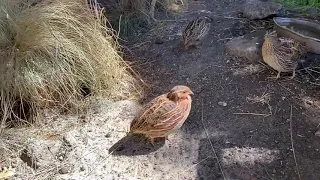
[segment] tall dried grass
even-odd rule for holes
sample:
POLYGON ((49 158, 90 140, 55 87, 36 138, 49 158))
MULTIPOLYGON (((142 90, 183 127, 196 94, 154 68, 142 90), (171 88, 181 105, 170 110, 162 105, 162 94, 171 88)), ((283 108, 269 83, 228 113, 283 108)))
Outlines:
POLYGON ((93 12, 94 7, 90 9, 86 0, 58 0, 44 1, 34 6, 28 5, 21 6, 21 0, 0 0, 0 7, 0 105, 1 129, 7 126, 7 120, 12 118, 23 119, 39 117, 40 110, 44 108, 57 107, 66 110, 77 110, 83 105, 84 89, 90 89, 90 96, 102 96, 110 100, 130 99, 138 97, 141 89, 130 68, 117 53, 118 45, 111 29, 105 28, 106 19, 101 13, 93 12))

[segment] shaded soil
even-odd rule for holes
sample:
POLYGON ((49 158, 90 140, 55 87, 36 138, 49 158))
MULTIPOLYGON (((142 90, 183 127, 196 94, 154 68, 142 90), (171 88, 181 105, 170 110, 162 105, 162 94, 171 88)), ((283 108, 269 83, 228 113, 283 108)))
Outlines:
MULTIPOLYGON (((260 21, 249 21, 239 16, 239 9, 244 0, 219 0, 190 1, 188 10, 176 17, 176 20, 168 21, 164 15, 156 14, 157 18, 165 20, 157 23, 155 28, 146 34, 141 34, 136 41, 126 44, 132 51, 135 57, 137 68, 144 80, 151 86, 146 97, 145 102, 158 95, 168 91, 172 87, 178 84, 188 85, 195 92, 191 114, 181 129, 181 133, 193 137, 199 137, 197 173, 197 179, 237 179, 241 180, 268 179, 286 179, 290 180, 299 179, 298 171, 303 179, 320 179, 320 138, 314 135, 320 122, 319 111, 307 101, 302 100, 313 98, 313 102, 320 98, 319 86, 309 82, 318 78, 301 69, 294 80, 288 80, 285 75, 279 80, 274 80, 267 78, 276 75, 271 69, 267 68, 260 72, 238 75, 232 74, 236 70, 240 70, 249 65, 249 61, 229 57, 225 54, 224 47, 225 43, 232 38, 265 28, 269 25, 270 20, 260 21), (215 19, 209 34, 199 49, 182 50, 181 31, 187 24, 191 20, 200 14, 209 14, 215 19), (274 150, 278 152, 275 159, 269 162, 257 161, 253 164, 239 163, 227 164, 222 161, 224 150, 233 148, 249 148, 274 150), (267 92, 270 96, 269 105, 260 103, 251 103, 247 101, 247 97, 260 96, 267 92), (200 138, 205 131, 209 132, 207 138, 200 138), (221 167, 220 169, 214 154, 217 154, 221 167), (218 102, 226 102, 227 106, 221 106, 218 102), (292 119, 290 119, 290 112, 292 106, 292 119), (262 116, 270 113, 271 110, 272 114, 268 116, 262 116), (291 130, 293 135, 292 140, 290 134, 291 130), (294 152, 296 157, 296 163, 294 157, 294 152), (293 153, 292 143, 294 147, 293 153)), ((311 54, 307 59, 314 59, 319 57, 311 54)))

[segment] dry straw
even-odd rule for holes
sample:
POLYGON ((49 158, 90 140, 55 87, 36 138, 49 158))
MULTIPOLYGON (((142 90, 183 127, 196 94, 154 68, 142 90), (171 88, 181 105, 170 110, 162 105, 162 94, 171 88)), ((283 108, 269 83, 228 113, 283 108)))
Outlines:
POLYGON ((25 119, 29 117, 37 118, 42 108, 57 107, 66 110, 75 110, 81 106, 84 94, 83 87, 89 88, 91 96, 102 96, 109 100, 116 100, 137 98, 140 92, 140 88, 129 67, 117 53, 118 45, 112 31, 105 26, 106 18, 100 13, 94 12, 95 7, 90 9, 88 3, 84 0, 54 0, 48 1, 44 0, 40 3, 32 6, 18 1, 8 0, 0 0, 0 96, 1 110, 0 115, 1 125, 0 130, 7 125, 7 120, 12 118, 25 119))

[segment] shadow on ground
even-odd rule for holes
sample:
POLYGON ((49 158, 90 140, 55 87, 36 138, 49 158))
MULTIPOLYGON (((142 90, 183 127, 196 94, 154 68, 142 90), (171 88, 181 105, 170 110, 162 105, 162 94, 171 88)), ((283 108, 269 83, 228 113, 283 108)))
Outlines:
POLYGON ((159 138, 155 139, 155 142, 153 146, 146 138, 140 136, 132 135, 131 136, 127 136, 123 138, 116 143, 109 149, 109 153, 112 153, 113 155, 128 156, 146 155, 156 151, 163 146, 164 146, 165 142, 165 138, 159 138))

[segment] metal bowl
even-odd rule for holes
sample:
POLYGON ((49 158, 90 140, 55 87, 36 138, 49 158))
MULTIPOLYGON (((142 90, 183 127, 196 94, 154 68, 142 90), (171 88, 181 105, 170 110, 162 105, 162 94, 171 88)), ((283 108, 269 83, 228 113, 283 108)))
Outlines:
POLYGON ((306 43, 306 45, 309 49, 309 51, 318 54, 320 54, 320 23, 316 21, 302 18, 294 18, 275 17, 273 20, 275 24, 275 29, 277 33, 278 36, 283 37, 287 37, 292 38, 300 42, 305 43, 306 43))

